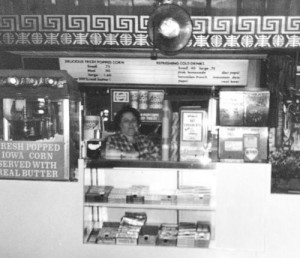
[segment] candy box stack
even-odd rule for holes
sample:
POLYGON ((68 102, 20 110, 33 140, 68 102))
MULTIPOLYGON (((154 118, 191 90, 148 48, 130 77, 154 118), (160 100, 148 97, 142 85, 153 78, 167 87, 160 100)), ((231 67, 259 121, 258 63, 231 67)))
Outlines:
POLYGON ((195 243, 195 247, 201 247, 206 248, 208 247, 210 242, 211 236, 210 224, 208 222, 204 222, 198 221, 197 224, 196 228, 195 243))
POLYGON ((110 193, 108 197, 108 202, 111 203, 126 203, 126 196, 131 194, 130 193, 129 188, 118 188, 114 187, 110 193))
POLYGON ((113 186, 90 186, 86 193, 85 194, 85 201, 88 202, 108 202, 108 197, 110 193, 113 188, 113 186))
POLYGON ((141 229, 145 224, 147 219, 147 217, 146 213, 140 212, 142 213, 134 212, 126 212, 124 216, 122 217, 118 231, 116 235, 116 244, 121 245, 125 244, 126 245, 137 245, 138 241, 139 234, 141 229))
POLYGON ((165 223, 163 224, 162 224, 158 233, 158 239, 157 241, 158 245, 163 246, 176 246, 177 242, 178 229, 178 225, 177 224, 165 223))
POLYGON ((159 226, 153 225, 144 225, 141 229, 139 236, 138 243, 140 245, 156 245, 157 237, 159 229, 159 226))
POLYGON ((103 226, 100 230, 96 240, 97 245, 98 244, 115 244, 116 242, 116 234, 117 234, 120 223, 118 222, 105 222, 104 221, 103 226))
POLYGON ((194 223, 181 222, 179 225, 177 240, 177 246, 180 247, 194 247, 196 232, 196 224, 194 223))
POLYGON ((177 197, 177 202, 178 204, 201 205, 209 205, 211 196, 211 190, 209 187, 203 186, 181 186, 177 189, 176 193, 177 197))

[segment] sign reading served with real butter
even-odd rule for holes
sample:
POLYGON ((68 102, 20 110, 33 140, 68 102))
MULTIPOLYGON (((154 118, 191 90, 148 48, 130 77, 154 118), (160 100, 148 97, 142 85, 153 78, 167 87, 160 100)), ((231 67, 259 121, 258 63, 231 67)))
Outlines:
POLYGON ((59 58, 60 69, 65 70, 80 83, 95 83, 118 84, 152 84, 175 85, 191 85, 208 86, 212 85, 229 86, 244 86, 247 84, 248 64, 248 60, 233 60, 223 59, 219 60, 213 59, 204 60, 200 59, 181 59, 177 60, 165 59, 160 59, 156 60, 137 58, 133 59, 123 58, 59 58))
POLYGON ((66 179, 64 171, 64 145, 60 142, 53 142, 49 143, 30 141, 0 141, 0 178, 43 180, 61 180, 66 179))

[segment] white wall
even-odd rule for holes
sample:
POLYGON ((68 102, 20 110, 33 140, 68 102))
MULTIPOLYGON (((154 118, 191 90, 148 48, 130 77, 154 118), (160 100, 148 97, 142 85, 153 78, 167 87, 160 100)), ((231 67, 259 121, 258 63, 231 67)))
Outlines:
POLYGON ((270 258, 280 258, 284 257, 293 258, 300 258, 300 247, 299 243, 300 231, 300 195, 273 194, 269 196, 267 204, 268 204, 266 218, 266 244, 265 253, 263 256, 259 256, 259 258, 263 257, 270 258))
POLYGON ((71 258, 94 257, 152 257, 197 257, 244 258, 265 258, 300 257, 300 252, 298 236, 300 231, 300 196, 276 195, 269 195, 266 204, 265 247, 264 251, 250 251, 197 249, 162 247, 140 247, 83 244, 82 237, 83 209, 83 191, 82 174, 78 183, 62 182, 48 182, 1 180, 0 185, 1 192, 0 197, 0 258, 22 258, 27 257, 34 258, 73 257, 71 258))

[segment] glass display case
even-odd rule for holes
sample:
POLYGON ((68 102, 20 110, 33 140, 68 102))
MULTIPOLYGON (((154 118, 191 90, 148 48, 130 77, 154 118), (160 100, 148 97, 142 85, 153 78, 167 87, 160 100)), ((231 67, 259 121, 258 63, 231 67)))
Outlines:
POLYGON ((143 162, 143 167, 119 167, 117 162, 113 168, 101 167, 101 162, 89 161, 84 176, 85 183, 84 220, 84 243, 99 244, 163 246, 203 248, 215 248, 215 225, 216 207, 215 203, 216 181, 216 176, 214 168, 204 169, 154 168, 150 166, 146 168, 148 162, 143 162))
POLYGON ((0 70, 1 102, 0 100, 1 112, 0 155, 1 159, 0 164, 0 178, 5 179, 59 180, 74 180, 76 177, 75 172, 79 155, 80 133, 81 129, 80 124, 80 94, 77 88, 77 84, 65 71, 25 70, 0 70))

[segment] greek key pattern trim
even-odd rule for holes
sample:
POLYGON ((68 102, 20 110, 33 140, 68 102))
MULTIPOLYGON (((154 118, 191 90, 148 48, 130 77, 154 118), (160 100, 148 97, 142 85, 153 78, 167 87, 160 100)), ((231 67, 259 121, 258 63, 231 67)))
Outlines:
MULTIPOLYGON (((11 46, 21 47, 24 46, 59 46, 63 47, 70 46, 90 46, 128 48, 150 48, 151 44, 147 32, 148 16, 120 15, 11 15, 0 15, 0 47, 11 46)), ((186 48, 206 48, 210 49, 239 48, 243 49, 254 48, 300 48, 300 16, 198 16, 192 16, 193 26, 193 34, 186 48)))

